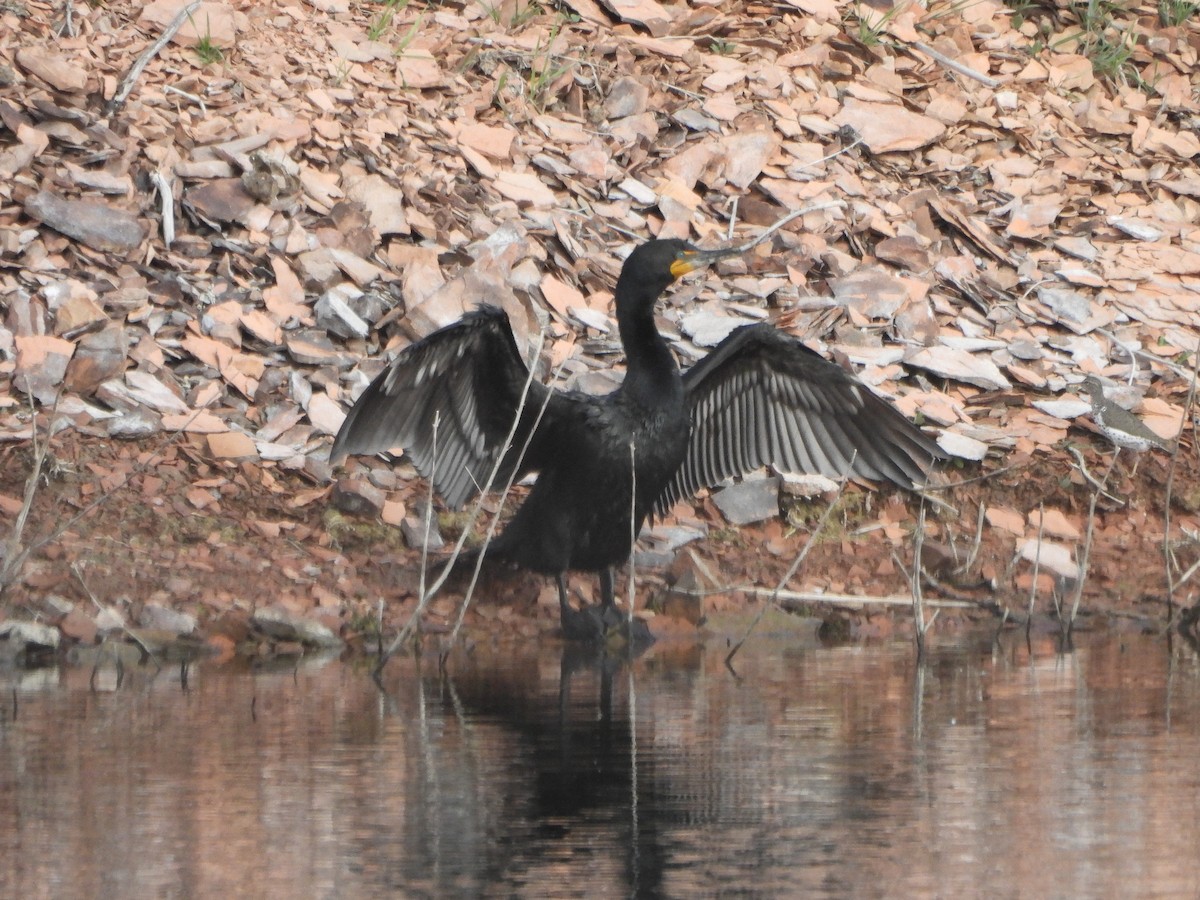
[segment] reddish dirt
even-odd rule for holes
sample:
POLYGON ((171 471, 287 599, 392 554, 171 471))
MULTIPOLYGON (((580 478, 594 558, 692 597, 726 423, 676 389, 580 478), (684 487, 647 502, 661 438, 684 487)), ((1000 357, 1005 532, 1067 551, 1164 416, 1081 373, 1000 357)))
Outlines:
MULTIPOLYGON (((112 607, 136 624, 146 603, 158 604, 196 616, 203 637, 220 650, 269 650, 265 641, 251 641, 250 613, 259 606, 278 606, 329 625, 355 647, 373 647, 379 601, 383 602, 385 635, 394 634, 412 612, 419 585, 420 555, 375 517, 355 518, 331 514, 330 486, 262 463, 214 465, 184 439, 112 444, 69 431, 54 439, 23 542, 26 546, 53 537, 35 551, 4 599, 7 615, 56 623, 72 641, 94 642, 98 607, 112 607), (102 495, 106 498, 81 516, 79 511, 102 495)), ((733 530, 705 498, 675 510, 709 526, 709 537, 683 550, 671 570, 638 572, 638 601, 661 610, 651 624, 658 636, 688 636, 723 614, 757 607, 763 601, 740 590, 684 598, 670 596, 667 585, 681 576, 708 589, 710 576, 725 585, 774 586, 799 552, 827 501, 784 504, 794 528, 782 517, 758 526, 733 530)), ((1133 476, 1128 455, 1122 455, 1110 492, 1128 505, 1100 499, 1081 612, 1084 628, 1121 623, 1160 628, 1167 614, 1162 532, 1170 459, 1160 454, 1143 456, 1133 476)), ((907 593, 906 577, 897 564, 910 565, 918 505, 913 495, 850 486, 826 528, 833 537, 817 543, 789 589, 879 597, 907 593)), ((954 545, 964 557, 973 542, 979 505, 1024 513, 1026 538, 1039 505, 1060 511, 1085 533, 1090 494, 1065 452, 1052 456, 1014 457, 947 475, 965 483, 937 494, 954 509, 928 511, 926 549, 931 564, 940 547, 954 545)), ((978 608, 942 609, 935 629, 942 633, 987 622, 1022 621, 1028 604, 1032 565, 1014 560, 1018 536, 988 523, 973 566, 960 574, 940 568, 939 587, 927 587, 926 598, 978 602, 978 608)), ((548 580, 524 573, 488 572, 464 621, 468 638, 553 635, 557 626, 556 594, 548 580)), ((907 606, 847 605, 788 601, 791 607, 821 618, 835 634, 866 638, 911 629, 912 613, 907 606)), ((1178 459, 1172 533, 1196 533, 1197 461, 1185 451, 1178 459)), ((26 445, 0 448, 0 494, 18 499, 30 468, 31 452, 26 445)), ((427 632, 444 633, 453 625, 467 578, 455 577, 429 608, 422 625, 427 632)), ((1102 473, 1111 457, 1091 435, 1078 434, 1090 471, 1102 473)), ((1038 618, 1053 617, 1052 579, 1042 571, 1037 602, 1038 618)), ((424 483, 413 479, 391 493, 412 508, 424 498, 424 483)), ((1184 570, 1198 557, 1194 541, 1173 548, 1184 570)), ((594 596, 595 579, 576 574, 572 587, 583 596, 594 596)), ((1186 584, 1174 598, 1184 606, 1194 601, 1186 584)), ((1083 542, 1045 536, 1080 552, 1083 542)), ((368 469, 361 460, 350 471, 368 469)))

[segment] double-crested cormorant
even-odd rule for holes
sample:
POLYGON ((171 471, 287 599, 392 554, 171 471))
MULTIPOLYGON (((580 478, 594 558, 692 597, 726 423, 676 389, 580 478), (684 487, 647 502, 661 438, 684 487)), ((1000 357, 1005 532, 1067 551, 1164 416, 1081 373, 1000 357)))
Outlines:
POLYGON ((537 483, 486 554, 556 578, 564 633, 569 637, 597 636, 619 618, 614 607, 613 568, 631 554, 631 539, 649 514, 663 514, 681 497, 768 464, 789 471, 887 480, 910 489, 922 483, 931 460, 943 456, 937 445, 897 410, 841 368, 765 322, 739 327, 683 375, 653 319, 656 300, 674 280, 733 251, 701 251, 680 240, 653 240, 636 247, 624 264, 615 289, 616 316, 627 365, 624 383, 605 396, 553 389, 532 380, 522 409, 517 412, 528 375, 505 312, 487 305, 402 350, 357 399, 334 441, 330 460, 402 446, 450 507, 458 508, 485 485, 518 413, 521 421, 493 485, 499 487, 530 472, 538 472, 537 483), (566 570, 598 571, 602 600, 600 609, 578 613, 568 604, 566 570))

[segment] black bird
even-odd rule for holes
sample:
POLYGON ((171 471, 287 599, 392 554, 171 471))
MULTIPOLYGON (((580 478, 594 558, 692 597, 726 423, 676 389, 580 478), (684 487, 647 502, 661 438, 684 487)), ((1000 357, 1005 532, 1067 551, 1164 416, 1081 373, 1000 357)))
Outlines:
POLYGON ((504 448, 529 375, 505 312, 487 305, 402 350, 357 399, 334 441, 330 460, 402 446, 450 507, 459 508, 482 487, 502 454, 495 487, 537 471, 537 483, 486 554, 556 578, 564 633, 569 637, 596 637, 619 618, 614 607, 613 567, 629 557, 632 538, 648 515, 663 515, 681 497, 768 464, 789 471, 885 480, 910 489, 922 484, 931 461, 944 455, 933 441, 893 407, 851 375, 767 323, 739 327, 683 375, 653 319, 657 298, 678 277, 736 251, 701 251, 680 240, 652 240, 636 247, 624 264, 615 289, 616 316, 628 366, 622 385, 605 396, 553 389, 532 380, 510 450, 504 448), (599 572, 601 608, 579 613, 569 606, 565 577, 568 569, 599 572))

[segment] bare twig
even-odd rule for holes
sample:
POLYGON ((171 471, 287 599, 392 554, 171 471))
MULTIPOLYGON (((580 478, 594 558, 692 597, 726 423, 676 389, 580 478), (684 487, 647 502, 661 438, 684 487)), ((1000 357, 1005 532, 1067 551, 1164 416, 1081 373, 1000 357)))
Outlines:
POLYGON ((1026 640, 1030 639, 1031 630, 1037 594, 1037 585, 1040 572, 1040 557, 1043 540, 1045 516, 1044 509, 1044 503, 1039 503, 1039 524, 1031 584, 1029 596, 1026 624, 1026 640))
POLYGON ((112 488, 98 493, 92 501, 82 507, 73 515, 60 523, 48 533, 17 552, 15 556, 7 552, 0 574, 0 596, 16 572, 20 571, 29 556, 55 540, 96 509, 109 501, 128 485, 133 478, 150 470, 162 456, 163 452, 179 441, 188 425, 206 409, 207 405, 195 410, 163 446, 150 455, 144 463, 136 465, 112 488))
POLYGON ((982 501, 978 504, 977 513, 977 519, 975 532, 971 548, 966 559, 960 567, 959 572, 964 573, 969 572, 974 565, 980 552, 986 512, 982 501))
MULTIPOLYGON (((481 547, 476 557, 472 575, 462 601, 455 624, 450 636, 449 646, 453 646, 456 640, 471 602, 487 552, 499 524, 503 508, 514 484, 519 467, 518 463, 513 468, 500 495, 496 513, 490 521, 481 547)), ((553 394, 549 389, 518 455, 518 460, 523 458, 531 443, 553 394)), ((565 360, 556 368, 549 383, 554 384, 560 376, 565 360)), ((453 556, 444 570, 448 572, 455 560, 453 556)), ((508 447, 515 432, 516 424, 505 447, 508 447)), ((472 518, 469 528, 473 527, 475 519, 472 518)), ((446 656, 445 652, 442 656, 443 664, 446 656)), ((491 479, 496 478, 494 469, 491 479)))
POLYGON ((176 94, 189 100, 196 104, 199 108, 202 114, 207 114, 207 109, 203 98, 199 95, 188 92, 171 85, 163 85, 164 93, 176 94))
POLYGON ((858 146, 864 143, 863 138, 859 136, 849 143, 841 147, 837 150, 822 157, 802 164, 795 165, 793 168, 799 170, 812 169, 839 156, 849 152, 858 146))
POLYGON ((829 209, 844 209, 847 205, 842 201, 833 200, 806 205, 785 215, 752 239, 730 250, 731 253, 744 254, 765 240, 781 228, 795 219, 809 213, 829 209))
POLYGON ((175 236, 174 201, 173 192, 168 178, 156 169, 149 173, 149 178, 158 191, 161 205, 161 234, 164 245, 169 249, 174 240, 175 236))
POLYGON ((36 405, 32 395, 28 397, 31 410, 31 439, 33 454, 31 470, 26 480, 23 501, 8 538, 0 571, 0 597, 24 564, 28 552, 21 549, 22 538, 35 497, 44 466, 60 394, 56 394, 44 440, 38 440, 36 405))
POLYGON ((184 7, 168 25, 160 37, 145 51, 141 54, 121 80, 113 97, 106 106, 106 115, 111 117, 120 111, 145 67, 166 45, 200 5, 201 0, 194 0, 184 7))
POLYGON ((429 543, 432 525, 432 517, 434 505, 434 486, 439 462, 437 441, 440 422, 440 411, 436 411, 432 427, 432 465, 428 481, 428 490, 424 520, 424 531, 422 541, 419 581, 419 595, 422 599, 427 596, 426 587, 428 552, 429 543))
POLYGON ((73 17, 74 11, 73 4, 73 0, 65 0, 62 19, 53 26, 53 32, 60 37, 67 37, 72 38, 77 36, 77 32, 75 26, 73 17))
MULTIPOLYGON (((871 606, 911 606, 912 600, 910 595, 888 595, 878 596, 791 590, 776 588, 765 588, 755 585, 725 585, 707 589, 687 589, 676 587, 671 590, 677 594, 690 597, 706 597, 711 595, 738 592, 751 597, 776 597, 783 608, 818 603, 854 609, 871 606)), ((974 609, 987 608, 989 604, 977 601, 960 599, 956 600, 925 600, 924 604, 931 608, 949 608, 974 609)))
POLYGON ((1097 328, 1095 332, 1107 338, 1133 360, 1139 358, 1155 367, 1166 369, 1185 379, 1193 378, 1194 369, 1178 365, 1170 360, 1130 346, 1122 341, 1112 332, 1103 328, 1097 328))
POLYGON ((921 582, 923 540, 925 528, 925 505, 923 497, 919 509, 917 526, 914 535, 914 564, 911 576, 911 587, 914 622, 914 634, 918 660, 924 659, 926 647, 925 639, 929 629, 938 616, 937 610, 927 623, 924 616, 922 581, 921 582))
MULTIPOLYGON (((157 672, 162 668, 151 649, 143 642, 141 638, 132 631, 124 621, 124 617, 118 617, 121 629, 129 639, 135 643, 154 664, 157 672)), ((69 566, 84 591, 97 609, 104 612, 106 607, 101 603, 91 590, 77 564, 73 561, 69 566)))
MULTIPOLYGON (((374 670, 376 679, 390 659, 412 633, 430 600, 444 585, 460 555, 468 537, 482 511, 485 495, 482 490, 472 509, 467 525, 463 529, 449 559, 432 586, 422 593, 416 607, 408 620, 380 658, 374 670)), ((526 400, 536 374, 536 364, 545 341, 545 329, 540 332, 538 344, 530 358, 528 373, 517 404, 512 424, 497 456, 485 485, 491 485, 497 476, 519 428, 526 400)), ((479 554, 471 584, 460 611, 458 622, 461 622, 485 554, 487 545, 496 523, 493 519, 484 547, 479 554)), ((502 502, 512 484, 511 477, 502 496, 502 502)), ((526 441, 526 447, 536 428, 536 422, 526 441)), ((544 403, 538 421, 545 408, 544 403)), ((551 394, 547 392, 547 403, 551 394)), ((453 634, 457 635, 457 624, 453 634)))
POLYGON ((1069 640, 1078 611, 1088 572, 1095 525, 1095 515, 1098 499, 1105 490, 1109 479, 1115 467, 1120 450, 1119 446, 1098 488, 1092 491, 1089 504, 1087 526, 1082 556, 1078 564, 1079 572, 1075 587, 1072 607, 1065 625, 1065 635, 1069 640))
MULTIPOLYGON (((1172 576, 1171 553, 1171 507, 1178 460, 1182 444, 1182 430, 1175 440, 1171 455, 1165 492, 1163 549, 1166 584, 1167 627, 1173 622, 1175 583, 1172 576)), ((1198 373, 1200 373, 1200 340, 1198 340, 1197 347, 1193 357, 1193 365, 1183 419, 1185 426, 1191 419, 1196 397, 1198 373)), ((1181 577, 1178 584, 1182 584, 1187 578, 1181 577)))
POLYGON ((849 481, 849 476, 857 456, 856 450, 851 456, 845 469, 842 474, 838 490, 823 512, 816 525, 811 532, 803 548, 779 582, 775 590, 761 607, 744 634, 733 646, 725 659, 726 666, 731 668, 732 660, 771 606, 775 605, 781 592, 803 563, 814 544, 816 538, 824 528, 832 512, 842 496, 849 481))
POLYGON ((1000 87, 1001 82, 992 78, 948 57, 922 42, 915 42, 910 46, 926 55, 944 67, 993 89, 1000 87))
MULTIPOLYGON (((738 590, 750 596, 776 597, 781 602, 780 606, 819 603, 850 608, 852 609, 873 606, 912 606, 912 595, 892 595, 878 596, 792 591, 784 589, 772 589, 756 587, 732 587, 721 591, 738 590)), ((931 608, 966 609, 980 609, 981 603, 963 600, 936 600, 924 599, 924 606, 931 608)))
POLYGON ((630 539, 631 538, 628 568, 628 591, 629 597, 627 614, 629 634, 631 640, 633 633, 634 605, 636 597, 635 576, 635 546, 637 538, 636 502, 637 496, 636 469, 636 450, 635 443, 631 440, 629 445, 631 466, 630 539))

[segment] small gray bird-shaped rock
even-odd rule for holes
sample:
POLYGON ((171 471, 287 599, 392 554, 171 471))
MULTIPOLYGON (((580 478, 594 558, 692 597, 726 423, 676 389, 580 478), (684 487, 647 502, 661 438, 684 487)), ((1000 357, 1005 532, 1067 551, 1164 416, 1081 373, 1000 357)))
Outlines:
POLYGON ((1143 452, 1155 446, 1168 450, 1168 442, 1148 428, 1140 419, 1110 399, 1105 397, 1102 384, 1096 377, 1088 375, 1082 383, 1090 398, 1093 420, 1103 434, 1111 440, 1117 447, 1137 452, 1143 452))

